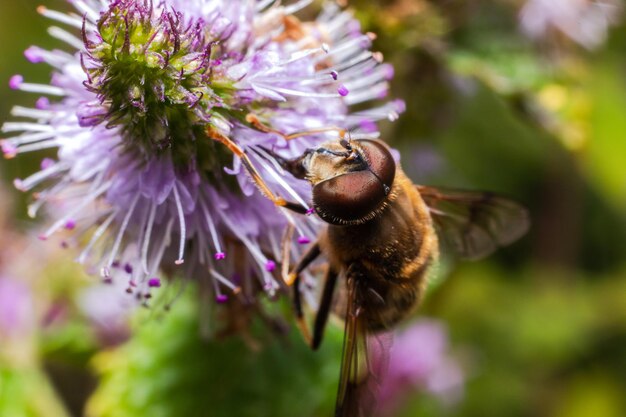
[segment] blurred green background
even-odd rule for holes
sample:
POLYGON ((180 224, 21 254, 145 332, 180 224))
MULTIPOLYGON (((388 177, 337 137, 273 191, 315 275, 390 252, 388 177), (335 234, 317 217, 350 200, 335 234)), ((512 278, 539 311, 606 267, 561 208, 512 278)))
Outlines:
MULTIPOLYGON (((525 1, 354 0, 349 2, 366 29, 378 33, 375 45, 396 68, 392 95, 406 101, 408 111, 395 123, 382 125, 385 138, 401 151, 404 170, 418 183, 499 192, 517 199, 530 209, 533 225, 528 237, 484 261, 466 264, 444 259, 418 315, 440 320, 448 330, 450 350, 464 373, 464 392, 461 400, 445 404, 418 387, 398 412, 398 416, 538 417, 621 417, 626 415, 626 159, 626 30, 619 12, 605 42, 591 50, 575 43, 562 29, 553 28, 532 40, 520 30, 519 13, 525 1)), ((16 363, 11 355, 0 356, 0 416, 47 416, 82 415, 87 397, 95 390, 87 408, 89 416, 222 416, 324 416, 332 410, 342 330, 334 325, 320 354, 307 351, 293 330, 286 343, 278 343, 262 328, 253 331, 263 347, 253 354, 245 341, 206 342, 200 329, 206 309, 191 295, 178 302, 171 313, 159 318, 144 312, 134 322, 135 337, 120 347, 106 348, 72 297, 89 281, 67 256, 52 252, 43 271, 23 269, 24 275, 38 274, 46 279, 27 278, 33 285, 40 325, 18 350, 32 349, 31 360, 16 363), (60 302, 66 306, 63 318, 45 321, 60 302)), ((36 82, 48 82, 48 66, 28 64, 22 52, 33 43, 50 49, 58 44, 46 34, 47 21, 36 14, 34 0, 0 2, 0 124, 7 119, 13 104, 31 105, 34 97, 8 89, 8 78, 17 72, 36 82)), ((25 233, 36 225, 24 219, 24 197, 11 189, 10 181, 33 171, 40 156, 1 162, 0 171, 11 197, 4 214, 8 225, 2 233, 25 233)), ((68 9, 61 0, 46 0, 49 8, 68 9)))

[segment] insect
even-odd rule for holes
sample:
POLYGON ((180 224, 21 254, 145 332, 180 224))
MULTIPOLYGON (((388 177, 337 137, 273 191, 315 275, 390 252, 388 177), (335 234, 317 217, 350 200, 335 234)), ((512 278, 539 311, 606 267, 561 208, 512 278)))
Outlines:
MULTIPOLYGON (((363 400, 363 392, 367 390, 368 360, 368 336, 391 329, 418 305, 425 288, 427 271, 439 255, 439 241, 462 257, 472 259, 486 256, 498 247, 511 243, 525 233, 529 225, 528 215, 525 209, 516 203, 489 193, 449 191, 413 184, 395 161, 387 146, 377 139, 346 140, 340 130, 340 140, 326 142, 294 159, 286 159, 271 153, 285 170, 295 177, 306 180, 311 184, 313 209, 327 225, 284 281, 293 286, 293 300, 296 319, 303 335, 313 349, 317 349, 322 341, 325 326, 334 307, 334 293, 340 278, 346 282, 340 294, 340 308, 345 316, 345 329, 339 387, 335 417, 357 417, 370 415, 372 407, 363 400), (304 316, 301 297, 301 274, 319 255, 325 255, 328 264, 320 301, 311 333, 304 316)), ((302 213, 302 208, 273 196, 276 204, 302 213)))
POLYGON ((455 192, 414 185, 395 162, 386 145, 376 140, 349 141, 344 139, 325 143, 294 160, 280 160, 282 166, 294 176, 308 180, 312 184, 313 209, 328 225, 291 273, 287 281, 293 281, 295 310, 300 326, 314 350, 321 344, 325 324, 332 309, 333 293, 339 277, 344 277, 345 331, 340 383, 335 416, 367 416, 369 405, 362 401, 360 392, 366 388, 362 369, 368 366, 366 335, 391 329, 417 306, 424 292, 428 268, 438 256, 438 230, 446 245, 465 258, 477 258, 487 255, 498 247, 512 242, 525 233, 529 225, 527 211, 515 203, 488 193, 455 192), (311 337, 305 322, 300 297, 300 273, 321 253, 329 261, 320 303, 311 337))

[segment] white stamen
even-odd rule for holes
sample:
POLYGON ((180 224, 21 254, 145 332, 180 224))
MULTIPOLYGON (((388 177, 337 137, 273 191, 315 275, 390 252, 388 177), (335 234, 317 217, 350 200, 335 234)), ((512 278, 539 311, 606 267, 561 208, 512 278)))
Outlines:
POLYGON ((284 12, 287 16, 288 15, 292 14, 306 7, 310 4, 311 4, 313 0, 301 0, 291 5, 287 6, 284 7, 284 12))
MULTIPOLYGON (((290 186, 285 181, 272 167, 267 164, 265 159, 259 157, 255 154, 255 159, 270 175, 280 185, 281 185, 286 192, 301 205, 308 210, 309 208, 307 204, 295 190, 290 186)), ((249 148, 256 153, 260 153, 260 150, 254 147, 249 148)), ((271 156, 269 159, 272 160, 271 156)))
POLYGON ((347 105, 350 105, 380 98, 388 89, 388 82, 383 82, 378 84, 377 84, 361 90, 351 92, 348 96, 345 97, 347 105))
POLYGON ((307 85, 332 84, 336 82, 331 78, 329 73, 325 71, 323 74, 319 72, 310 77, 287 77, 280 75, 273 77, 257 77, 254 79, 255 83, 260 83, 267 84, 278 83, 295 82, 301 85, 307 85))
POLYGON ((178 214, 180 231, 180 235, 179 250, 178 258, 175 262, 175 264, 179 265, 184 263, 184 250, 186 238, 186 225, 182 206, 176 184, 175 184, 173 188, 176 206, 178 214))
POLYGON ((59 112, 54 111, 44 110, 33 108, 29 108, 21 106, 14 106, 11 110, 11 115, 17 117, 25 117, 35 119, 48 119, 59 114, 59 112))
POLYGON ((7 122, 3 124, 2 129, 3 132, 26 131, 49 132, 54 132, 54 128, 49 125, 40 124, 36 123, 20 122, 7 122))
POLYGON ((209 274, 215 279, 212 279, 210 280, 213 286, 215 293, 216 299, 220 297, 222 294, 218 279, 212 275, 210 274, 211 269, 209 269, 209 274))
POLYGON ((264 266, 268 260, 259 249, 258 245, 252 243, 248 237, 241 232, 239 227, 235 227, 228 218, 224 214, 220 213, 221 217, 224 222, 239 239, 243 243, 245 244, 249 251, 257 261, 260 265, 264 266))
POLYGON ((57 50, 52 52, 47 50, 42 49, 38 49, 38 54, 44 62, 56 68, 61 69, 66 65, 75 61, 75 57, 74 56, 63 51, 57 50))
POLYGON ((35 151, 56 147, 58 147, 59 141, 55 139, 48 140, 29 145, 18 147, 18 153, 23 153, 35 151))
POLYGON ((213 278, 221 283, 230 289, 234 292, 239 292, 240 288, 238 287, 229 280, 219 273, 219 272, 212 268, 209 268, 209 272, 213 278))
POLYGON ((205 218, 213 243, 216 252, 223 253, 223 252, 217 231, 211 215, 207 206, 201 198, 200 200, 202 207, 202 211, 204 214, 205 218))
POLYGON ((385 74, 386 70, 381 66, 379 66, 364 77, 362 72, 360 76, 350 77, 350 79, 344 79, 344 83, 350 91, 354 91, 358 90, 362 88, 368 88, 373 85, 375 85, 382 81, 385 82, 385 74))
POLYGON ((76 207, 67 214, 55 222, 43 235, 44 238, 47 238, 53 234, 57 230, 64 226, 67 222, 69 220, 75 217, 77 213, 78 213, 110 187, 111 183, 107 181, 104 185, 85 197, 76 207))
POLYGON ((89 19, 94 22, 98 20, 100 17, 99 13, 95 10, 93 9, 83 1, 81 0, 74 0, 73 3, 74 7, 81 12, 81 16, 86 14, 89 19))
POLYGON ((150 268, 149 268, 151 272, 158 270, 164 253, 166 248, 168 247, 170 243, 171 232, 174 223, 174 219, 170 218, 160 244, 156 253, 151 260, 151 264, 150 268))
POLYGON ((142 258, 142 265, 145 273, 147 274, 149 273, 148 268, 147 255, 151 237, 152 230, 155 218, 157 205, 155 204, 151 204, 150 211, 149 215, 142 247, 141 260, 142 258))
POLYGON ((371 43, 371 38, 367 35, 362 35, 341 43, 329 51, 327 55, 316 59, 319 61, 327 59, 330 57, 334 57, 336 62, 341 62, 340 56, 341 57, 349 56, 355 52, 361 52, 364 48, 363 43, 367 43, 368 47, 371 43))
POLYGON ((46 131, 44 132, 35 133, 29 134, 25 134, 18 136, 6 139, 5 140, 12 144, 18 146, 34 142, 37 142, 41 140, 54 138, 58 132, 50 131, 46 131))
POLYGON ((32 46, 25 51, 28 60, 34 60, 34 62, 44 62, 58 69, 63 70, 63 67, 68 64, 72 64, 75 60, 74 55, 71 55, 64 51, 58 49, 51 51, 36 46, 32 46))
POLYGON ((95 231, 92 235, 88 244, 80 254, 76 260, 79 263, 83 264, 91 250, 95 244, 104 234, 108 228, 111 223, 117 215, 118 211, 116 210, 111 213, 107 218, 95 231))
MULTIPOLYGON (((82 29, 83 23, 82 17, 74 15, 67 14, 46 8, 45 6, 40 6, 36 9, 40 14, 48 18, 68 25, 78 29, 82 29)), ((96 27, 90 23, 86 23, 87 28, 93 29, 96 27)))
POLYGON ((57 173, 66 169, 66 165, 61 163, 57 163, 43 170, 39 171, 23 180, 19 181, 21 191, 29 191, 35 186, 57 173))
POLYGON ((137 194, 132 201, 131 205, 128 210, 124 218, 117 235, 106 266, 110 267, 113 263, 118 252, 123 236, 124 235, 134 211, 140 196, 140 194, 137 194))
POLYGON ((271 249, 272 253, 273 253, 275 258, 280 259, 281 254, 280 245, 278 244, 278 240, 275 235, 275 234, 271 232, 267 234, 271 249))
MULTIPOLYGON (((371 120, 380 120, 392 118, 398 115, 398 104, 391 102, 374 108, 354 113, 348 116, 348 120, 352 123, 357 123, 364 119, 371 120)), ((333 118, 330 120, 338 120, 337 118, 333 118)))
POLYGON ((342 66, 343 68, 340 73, 344 82, 347 82, 351 80, 358 79, 362 78, 364 74, 368 74, 374 70, 378 67, 381 68, 380 64, 373 59, 374 58, 369 57, 369 58, 356 63, 350 66, 342 66))
POLYGON ((17 88, 22 91, 27 92, 57 96, 65 96, 66 94, 64 89, 57 87, 49 85, 30 83, 21 83, 17 88))
POLYGON ((324 13, 320 17, 325 20, 325 29, 330 33, 336 33, 334 32, 344 33, 347 26, 352 17, 351 13, 346 12, 342 12, 336 4, 330 3, 324 3, 324 13))
POLYGON ((35 218, 39 209, 45 204, 46 200, 44 199, 39 199, 33 203, 29 204, 27 208, 27 215, 31 218, 35 218))
POLYGON ((288 95, 301 97, 314 98, 342 98, 338 93, 318 93, 310 91, 302 91, 274 86, 263 83, 252 83, 266 89, 283 94, 288 95))
POLYGON ((285 66, 317 53, 324 53, 325 51, 321 48, 312 48, 308 49, 302 50, 292 53, 290 57, 285 61, 281 62, 276 65, 280 66, 285 66))
POLYGON ((233 226, 229 219, 220 212, 223 221, 247 248, 249 253, 255 258, 257 267, 259 271, 258 275, 264 285, 270 285, 270 288, 266 289, 271 293, 277 284, 272 276, 265 270, 265 266, 268 260, 259 249, 259 245, 254 243, 245 235, 240 232, 239 228, 233 226))
POLYGON ((64 178, 55 185, 38 194, 36 201, 28 206, 27 211, 28 216, 32 218, 36 217, 36 215, 39 209, 54 196, 66 188, 70 182, 70 178, 64 178))
POLYGON ((48 28, 48 33, 53 37, 64 42, 78 50, 83 50, 85 47, 83 41, 78 38, 65 30, 55 26, 53 26, 48 28))
POLYGON ((259 13, 259 11, 263 11, 265 9, 271 4, 276 2, 276 0, 260 0, 255 7, 255 8, 259 13))
POLYGON ((362 65, 371 61, 375 62, 372 58, 372 52, 368 51, 362 51, 361 53, 349 59, 350 60, 343 61, 332 67, 323 70, 326 71, 337 71, 343 77, 345 72, 352 68, 362 65))
MULTIPOLYGON (((107 159, 101 158, 99 163, 95 164, 88 170, 73 178, 77 181, 85 181, 89 180, 96 175, 99 175, 101 181, 102 176, 106 174, 106 167, 109 162, 107 159)), ((93 181, 96 183, 98 181, 93 181)))
POLYGON ((287 218, 288 223, 294 227, 300 236, 307 236, 308 234, 303 231, 300 226, 301 223, 296 221, 293 216, 292 212, 285 208, 281 207, 281 211, 283 215, 287 218))

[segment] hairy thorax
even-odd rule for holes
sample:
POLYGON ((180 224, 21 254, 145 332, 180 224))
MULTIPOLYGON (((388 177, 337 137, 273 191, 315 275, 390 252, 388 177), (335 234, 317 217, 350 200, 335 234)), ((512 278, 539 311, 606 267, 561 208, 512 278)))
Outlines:
POLYGON ((363 224, 348 226, 338 226, 330 225, 320 238, 320 245, 329 258, 330 268, 347 277, 351 277, 358 281, 361 291, 362 303, 365 307, 368 318, 367 322, 372 331, 391 327, 407 314, 417 305, 422 293, 427 269, 437 252, 437 242, 426 207, 418 193, 408 179, 399 170, 392 192, 393 198, 382 212, 373 219, 363 224))

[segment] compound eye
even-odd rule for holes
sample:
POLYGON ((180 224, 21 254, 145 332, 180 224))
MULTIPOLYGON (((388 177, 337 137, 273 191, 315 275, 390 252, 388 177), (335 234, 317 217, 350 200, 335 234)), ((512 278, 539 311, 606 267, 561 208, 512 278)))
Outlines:
POLYGON ((365 220, 382 205, 386 197, 386 192, 378 178, 369 170, 363 170, 346 173, 318 183, 313 188, 313 201, 316 212, 326 222, 338 225, 356 224, 365 220))
POLYGON ((382 142, 375 140, 358 140, 359 144, 369 165, 369 169, 379 178, 381 183, 386 187, 389 192, 395 178, 396 166, 395 162, 387 146, 382 142))

